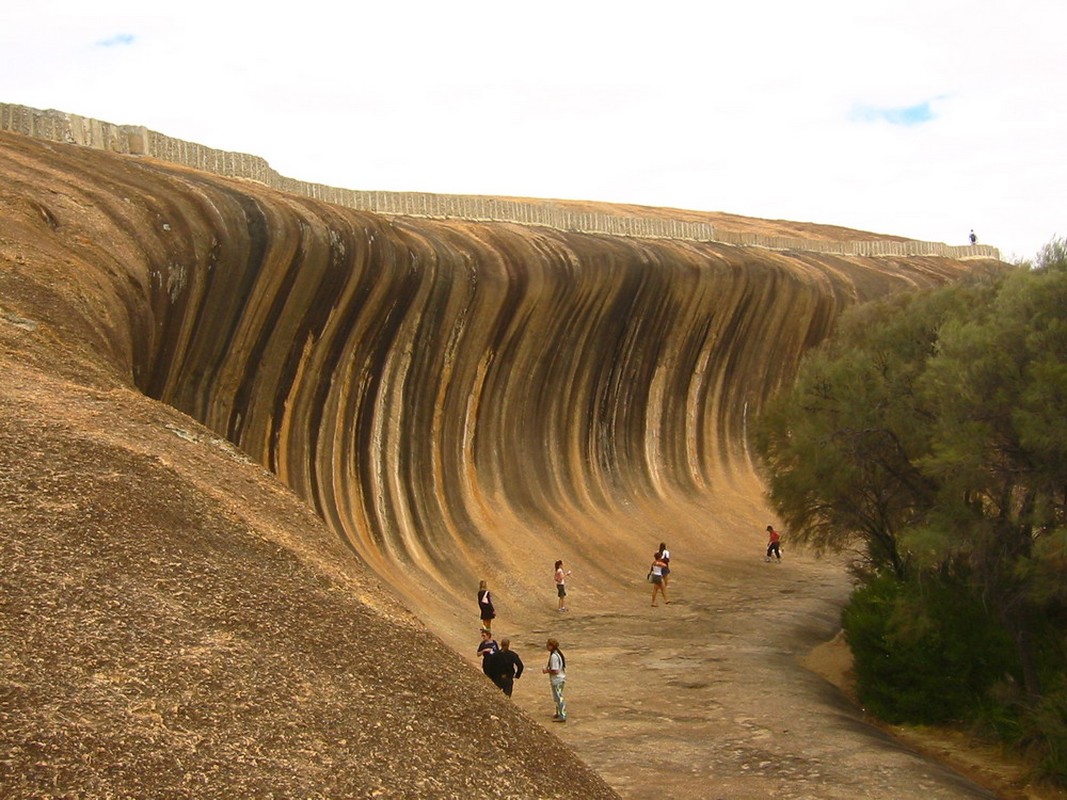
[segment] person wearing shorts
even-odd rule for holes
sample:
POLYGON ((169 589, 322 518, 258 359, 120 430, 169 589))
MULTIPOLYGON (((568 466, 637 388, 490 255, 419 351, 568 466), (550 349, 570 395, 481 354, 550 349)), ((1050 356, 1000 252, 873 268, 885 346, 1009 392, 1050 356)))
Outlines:
POLYGON ((670 565, 670 553, 665 543, 661 542, 659 548, 659 556, 665 565, 662 569, 662 572, 664 588, 669 584, 670 565))
POLYGON ((666 582, 663 576, 662 571, 666 564, 662 559, 660 552, 656 552, 653 557, 653 561, 650 570, 650 579, 653 583, 652 598, 651 606, 656 607, 656 600, 657 594, 661 594, 666 605, 670 604, 666 591, 666 582))
POLYGON ((555 562, 555 574, 554 578, 557 590, 558 604, 557 610, 561 612, 567 611, 566 600, 566 590, 565 581, 566 577, 572 573, 568 570, 564 570, 562 559, 555 562))

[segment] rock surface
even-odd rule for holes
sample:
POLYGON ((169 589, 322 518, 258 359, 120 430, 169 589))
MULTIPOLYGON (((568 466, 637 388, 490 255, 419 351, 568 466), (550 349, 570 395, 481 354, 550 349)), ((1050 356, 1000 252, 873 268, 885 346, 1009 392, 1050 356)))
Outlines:
POLYGON ((842 309, 859 300, 954 279, 969 265, 936 257, 868 259, 677 241, 621 239, 504 224, 390 218, 340 208, 157 162, 0 133, 0 551, 0 765, 5 796, 602 797, 681 791, 704 797, 983 797, 983 790, 893 744, 797 659, 833 634, 848 582, 840 565, 792 554, 782 567, 758 559, 767 512, 745 442, 746 426, 772 391, 791 377, 801 354, 824 337, 842 309), (486 578, 502 612, 496 627, 526 659, 530 671, 509 703, 473 668, 477 621, 473 594, 486 578), (559 638, 568 654, 572 720, 548 733, 549 694, 539 670, 545 637, 559 638), (671 607, 647 608, 646 563, 660 540, 670 542, 677 562, 671 607), (550 568, 559 557, 572 569, 572 611, 557 614, 550 568))

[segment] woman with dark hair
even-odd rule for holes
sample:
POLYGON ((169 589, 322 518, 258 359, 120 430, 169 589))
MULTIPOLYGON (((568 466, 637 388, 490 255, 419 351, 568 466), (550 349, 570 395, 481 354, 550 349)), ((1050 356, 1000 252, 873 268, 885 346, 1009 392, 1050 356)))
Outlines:
POLYGON ((773 556, 777 564, 781 562, 780 540, 781 536, 779 532, 774 529, 772 525, 768 525, 766 529, 768 533, 768 542, 765 561, 771 562, 773 556))
POLYGON ((564 570, 562 559, 555 562, 555 571, 554 580, 557 588, 558 606, 557 610, 561 612, 567 611, 566 602, 566 590, 565 581, 566 577, 572 573, 568 570, 564 570))
POLYGON ((659 557, 664 563, 662 570, 663 585, 665 589, 669 582, 668 578, 671 570, 669 565, 670 561, 670 553, 665 543, 661 542, 659 546, 659 557))
POLYGON ((542 669, 542 674, 548 674, 556 711, 552 721, 564 723, 567 718, 567 711, 564 699, 564 690, 566 677, 565 670, 565 659, 557 640, 548 638, 546 647, 549 653, 549 658, 546 667, 542 669))
POLYGON ((651 606, 656 607, 656 600, 657 594, 661 594, 666 605, 671 603, 667 597, 665 582, 662 571, 666 564, 662 559, 660 552, 656 552, 653 557, 653 561, 650 570, 650 579, 653 585, 651 606))
POLYGON ((481 639, 476 652, 482 659, 482 668, 485 675, 495 682, 493 674, 493 658, 499 650, 497 642, 493 639, 491 631, 484 629, 480 630, 481 639))

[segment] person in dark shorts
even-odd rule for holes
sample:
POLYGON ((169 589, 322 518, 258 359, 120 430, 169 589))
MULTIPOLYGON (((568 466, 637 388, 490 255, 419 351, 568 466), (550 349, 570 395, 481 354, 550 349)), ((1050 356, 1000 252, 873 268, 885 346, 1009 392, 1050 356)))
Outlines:
POLYGON ((570 571, 564 569, 562 560, 555 561, 555 573, 554 578, 557 590, 558 604, 557 610, 561 612, 567 611, 566 602, 566 588, 565 584, 566 576, 571 575, 570 571))
POLYGON ((768 525, 766 529, 768 533, 768 543, 765 560, 768 562, 772 561, 772 553, 778 563, 781 563, 780 541, 781 537, 780 533, 775 530, 772 525, 768 525))

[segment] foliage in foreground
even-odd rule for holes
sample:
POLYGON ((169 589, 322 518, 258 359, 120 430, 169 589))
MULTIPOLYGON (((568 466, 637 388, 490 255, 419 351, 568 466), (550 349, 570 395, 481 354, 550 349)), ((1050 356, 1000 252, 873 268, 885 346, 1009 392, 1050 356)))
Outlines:
POLYGON ((1067 424, 1067 244, 1054 240, 1033 265, 976 273, 965 281, 931 292, 897 297, 856 309, 844 318, 834 338, 804 361, 795 386, 775 399, 761 416, 754 443, 765 464, 770 497, 794 540, 822 549, 856 552, 862 584, 843 615, 864 702, 875 713, 891 721, 935 722, 953 719, 982 722, 1005 737, 1040 751, 1046 771, 1067 783, 1067 688, 1067 424))

